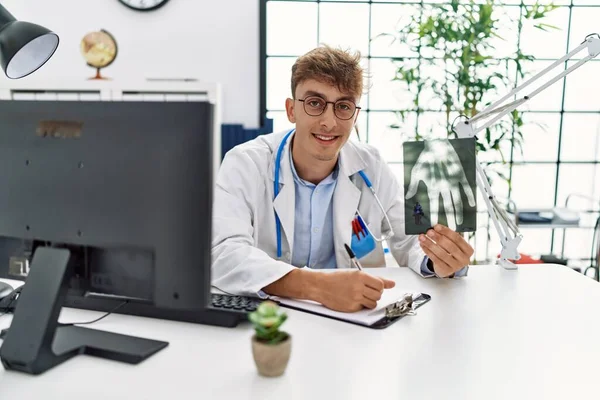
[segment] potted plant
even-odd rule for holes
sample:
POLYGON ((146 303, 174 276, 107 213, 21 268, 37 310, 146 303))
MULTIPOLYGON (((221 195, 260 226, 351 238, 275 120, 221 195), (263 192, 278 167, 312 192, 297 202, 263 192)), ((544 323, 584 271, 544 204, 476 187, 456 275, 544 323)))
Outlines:
POLYGON ((260 375, 271 377, 281 376, 284 373, 289 361, 291 350, 291 336, 286 332, 279 330, 280 326, 284 323, 287 318, 287 314, 281 310, 277 304, 271 301, 264 301, 257 307, 256 311, 249 314, 249 320, 254 325, 255 333, 252 337, 252 347, 253 357, 257 368, 260 375))
MULTIPOLYGON (((407 45, 418 58, 394 58, 395 74, 392 80, 402 82, 406 90, 405 94, 412 99, 412 108, 395 112, 403 123, 407 113, 414 112, 418 115, 426 111, 442 112, 444 116, 440 126, 431 132, 420 130, 406 134, 407 140, 424 140, 445 133, 451 138, 455 136, 451 129, 458 115, 472 117, 493 101, 509 92, 516 78, 525 79, 524 63, 535 60, 533 56, 523 53, 519 46, 509 57, 497 57, 496 42, 505 40, 500 36, 508 33, 502 25, 501 20, 510 20, 520 33, 524 23, 531 23, 535 28, 546 30, 559 28, 542 22, 556 6, 552 4, 521 5, 519 14, 515 19, 505 6, 493 0, 451 0, 448 4, 422 5, 421 13, 401 18, 394 32, 379 34, 377 39, 391 38, 393 43, 407 45), (433 97, 433 103, 424 103, 423 98, 433 97), (432 73, 445 78, 440 80, 431 78, 432 73)), ((508 120, 501 120, 481 134, 476 144, 479 152, 488 152, 492 158, 505 163, 507 155, 502 151, 513 147, 521 151, 523 121, 521 111, 514 110, 508 120)), ((499 170, 493 172, 510 184, 509 176, 499 170)), ((401 129, 401 124, 394 124, 390 128, 401 129)))

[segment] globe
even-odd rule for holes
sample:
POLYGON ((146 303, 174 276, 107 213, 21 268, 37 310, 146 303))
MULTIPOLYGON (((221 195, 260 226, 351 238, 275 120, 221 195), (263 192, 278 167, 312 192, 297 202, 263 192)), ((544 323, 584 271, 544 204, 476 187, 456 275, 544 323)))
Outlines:
POLYGON ((118 49, 116 41, 110 33, 105 30, 99 30, 101 31, 91 32, 85 35, 81 41, 80 48, 82 54, 88 65, 96 69, 96 76, 89 79, 108 79, 101 76, 100 70, 112 64, 116 58, 118 49))

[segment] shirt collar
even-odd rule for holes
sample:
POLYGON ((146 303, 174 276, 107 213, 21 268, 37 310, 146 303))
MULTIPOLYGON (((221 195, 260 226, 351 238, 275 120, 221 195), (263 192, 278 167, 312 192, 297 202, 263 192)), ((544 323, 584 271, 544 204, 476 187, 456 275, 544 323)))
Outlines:
MULTIPOLYGON (((291 148, 290 146, 289 156, 289 160, 294 179, 295 182, 302 185, 310 187, 315 187, 316 185, 299 177, 296 170, 293 160, 291 148)), ((332 183, 336 181, 338 175, 339 169, 339 157, 337 162, 333 171, 323 180, 318 185, 327 185, 332 183)))

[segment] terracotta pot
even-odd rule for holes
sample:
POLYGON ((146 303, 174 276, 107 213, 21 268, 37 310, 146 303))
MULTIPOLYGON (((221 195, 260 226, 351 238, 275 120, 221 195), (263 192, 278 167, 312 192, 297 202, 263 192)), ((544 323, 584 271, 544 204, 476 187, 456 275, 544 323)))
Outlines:
POLYGON ((278 344, 272 345, 258 341, 255 334, 252 338, 252 350, 255 363, 260 375, 270 377, 274 377, 282 375, 284 373, 290 358, 291 350, 291 336, 288 335, 288 338, 278 344))

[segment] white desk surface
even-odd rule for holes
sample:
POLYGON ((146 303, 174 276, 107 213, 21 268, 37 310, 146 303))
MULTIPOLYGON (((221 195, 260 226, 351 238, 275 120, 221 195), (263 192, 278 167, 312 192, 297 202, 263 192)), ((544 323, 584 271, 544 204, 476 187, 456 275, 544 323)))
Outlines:
MULTIPOLYGON (((495 266, 473 266, 467 278, 456 280, 423 279, 406 268, 388 268, 390 275, 409 290, 418 290, 432 295, 432 300, 418 310, 418 316, 404 318, 385 330, 374 330, 291 310, 284 327, 293 337, 292 356, 286 373, 280 378, 262 378, 255 371, 250 348, 251 325, 244 324, 232 329, 117 315, 112 315, 90 327, 168 341, 169 346, 139 365, 132 365, 86 356, 78 356, 37 377, 0 369, 0 391, 2 399, 167 399, 411 399, 599 399, 600 390, 600 287, 598 283, 566 267, 544 264, 519 267, 518 271, 507 271, 495 266)), ((65 309, 60 321, 85 321, 102 314, 95 312, 65 309)), ((0 318, 0 329, 10 326, 10 315, 0 318)))

